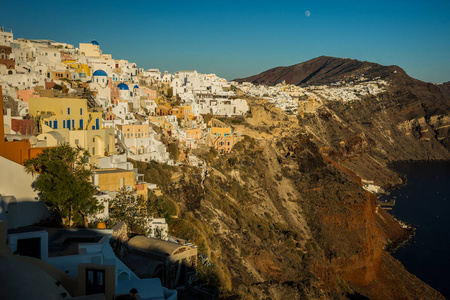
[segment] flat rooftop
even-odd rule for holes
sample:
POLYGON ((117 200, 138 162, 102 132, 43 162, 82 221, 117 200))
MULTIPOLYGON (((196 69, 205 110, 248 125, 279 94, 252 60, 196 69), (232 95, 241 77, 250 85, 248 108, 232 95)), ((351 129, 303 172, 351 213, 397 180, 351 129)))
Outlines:
POLYGON ((96 174, 100 174, 117 173, 130 172, 134 172, 133 170, 129 170, 117 168, 111 168, 107 169, 96 169, 92 171, 92 173, 96 174))

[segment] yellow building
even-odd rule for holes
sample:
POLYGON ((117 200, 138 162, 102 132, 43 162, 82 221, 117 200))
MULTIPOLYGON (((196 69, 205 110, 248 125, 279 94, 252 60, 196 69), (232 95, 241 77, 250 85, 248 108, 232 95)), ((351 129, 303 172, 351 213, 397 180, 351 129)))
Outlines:
POLYGON ((230 136, 232 132, 231 133, 231 128, 227 127, 212 127, 208 129, 208 132, 212 134, 217 137, 225 137, 230 136))
POLYGON ((50 71, 47 73, 51 76, 48 76, 53 80, 59 80, 66 79, 70 80, 72 79, 71 74, 72 73, 68 70, 64 70, 66 71, 50 71))
POLYGON ((135 175, 134 171, 122 169, 114 168, 112 169, 99 169, 93 170, 93 184, 99 187, 100 191, 119 191, 123 188, 129 191, 132 191, 135 181, 135 175))
MULTIPOLYGON (((30 98, 29 103, 29 113, 37 120, 39 132, 43 134, 48 133, 58 133, 64 140, 67 143, 74 147, 79 146, 89 151, 95 162, 95 157, 102 157, 115 152, 115 137, 113 128, 104 128, 102 122, 102 112, 88 112, 87 99, 73 98, 43 98, 30 98)), ((38 136, 38 140, 46 139, 45 136, 38 136)))
POLYGON ((86 76, 90 76, 91 75, 91 71, 89 66, 87 64, 83 64, 77 61, 73 60, 67 60, 62 62, 65 64, 71 69, 80 74, 80 73, 84 73, 86 76))
POLYGON ((98 186, 101 191, 120 191, 122 188, 129 192, 135 192, 139 195, 142 195, 146 200, 148 196, 148 192, 147 183, 143 182, 135 182, 135 172, 131 170, 120 169, 116 168, 110 169, 97 169, 93 171, 92 176, 92 181, 94 185, 98 186))
POLYGON ((167 120, 162 116, 150 116, 148 117, 150 121, 150 122, 155 123, 161 123, 165 121, 163 120, 167 120))
POLYGON ((131 125, 123 125, 119 124, 115 126, 124 133, 124 138, 141 138, 148 137, 149 135, 149 128, 148 124, 142 125, 133 124, 131 125))

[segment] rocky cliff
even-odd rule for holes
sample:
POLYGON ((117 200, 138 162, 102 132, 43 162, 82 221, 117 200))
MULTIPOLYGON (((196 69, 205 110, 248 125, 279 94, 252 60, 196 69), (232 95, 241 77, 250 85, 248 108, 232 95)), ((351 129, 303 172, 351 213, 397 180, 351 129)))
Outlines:
MULTIPOLYGON (((448 83, 437 85, 420 81, 410 77, 399 66, 383 66, 374 63, 322 56, 303 63, 287 67, 279 67, 238 81, 250 81, 254 83, 275 84, 283 80, 294 85, 326 85, 341 81, 347 82, 359 77, 381 80, 387 84, 383 93, 362 97, 360 101, 331 101, 325 97, 315 99, 314 111, 300 112, 302 116, 301 124, 318 144, 322 153, 341 163, 355 172, 365 179, 387 188, 400 184, 401 180, 386 167, 388 161, 408 160, 449 159, 450 101, 448 83)), ((307 103, 306 99, 298 99, 302 102, 307 103)))
MULTIPOLYGON (((315 111, 289 117, 273 104, 263 100, 249 99, 250 111, 243 120, 223 119, 243 135, 231 154, 219 157, 214 150, 193 151, 208 164, 202 169, 186 166, 169 168, 155 172, 150 164, 136 164, 150 183, 162 174, 171 180, 159 181, 164 199, 176 204, 179 214, 170 223, 173 234, 194 242, 209 263, 199 262, 199 280, 221 288, 221 297, 231 299, 412 299, 444 299, 440 294, 409 273, 387 251, 409 234, 393 218, 377 205, 375 196, 362 188, 363 180, 369 180, 387 189, 402 183, 401 178, 387 167, 389 162, 397 160, 448 159, 450 119, 448 101, 439 87, 412 79, 397 69, 386 78, 390 83, 384 93, 345 103, 322 99, 315 111)), ((364 73, 376 72, 381 67, 370 65, 364 73)), ((312 80, 325 71, 318 71, 307 80, 312 80)))

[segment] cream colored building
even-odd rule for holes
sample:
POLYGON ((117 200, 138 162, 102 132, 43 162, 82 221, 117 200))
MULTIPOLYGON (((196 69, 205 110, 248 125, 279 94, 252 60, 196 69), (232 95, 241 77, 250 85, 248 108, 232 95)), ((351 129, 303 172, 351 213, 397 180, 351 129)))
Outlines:
POLYGON ((87 56, 92 57, 100 58, 102 56, 102 52, 99 45, 96 41, 92 41, 91 43, 80 43, 79 46, 79 54, 87 56))
POLYGON ((102 157, 115 153, 115 143, 114 128, 103 128, 102 116, 102 112, 88 112, 87 99, 71 98, 30 98, 29 103, 29 113, 38 121, 38 130, 42 134, 38 136, 38 140, 48 140, 48 146, 55 146, 55 142, 59 144, 62 136, 64 141, 74 147, 79 146, 89 151, 92 157, 94 163, 98 157, 102 157))

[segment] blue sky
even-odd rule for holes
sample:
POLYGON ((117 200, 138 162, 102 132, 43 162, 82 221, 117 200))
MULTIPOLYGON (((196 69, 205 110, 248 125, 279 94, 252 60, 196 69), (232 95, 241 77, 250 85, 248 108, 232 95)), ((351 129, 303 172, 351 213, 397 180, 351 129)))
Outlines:
POLYGON ((230 80, 259 73, 270 68, 295 64, 323 55, 371 61, 385 65, 400 65, 410 76, 429 82, 439 82, 450 81, 450 0, 434 1, 275 1, 151 1, 35 1, 5 0, 0 11, 0 26, 13 29, 14 37, 46 39, 71 43, 77 46, 81 42, 98 41, 103 52, 112 54, 114 58, 123 58, 137 63, 139 67, 173 71, 188 69, 195 69, 203 73, 215 73, 230 80), (310 17, 305 16, 305 11, 310 11, 310 17))

